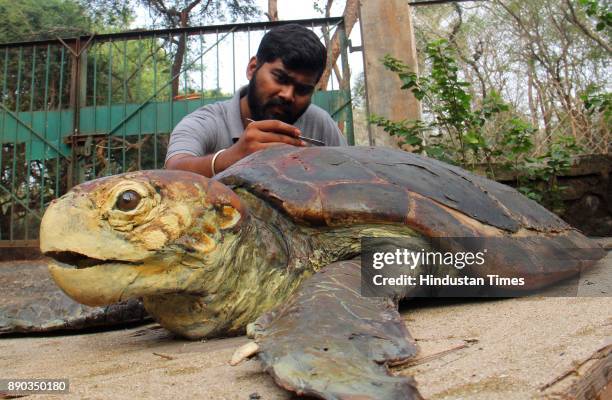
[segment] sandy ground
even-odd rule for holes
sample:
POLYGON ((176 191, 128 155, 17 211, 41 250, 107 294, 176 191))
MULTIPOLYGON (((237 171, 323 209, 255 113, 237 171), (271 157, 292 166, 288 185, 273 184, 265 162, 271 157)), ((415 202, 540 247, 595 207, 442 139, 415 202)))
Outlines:
MULTIPOLYGON (((403 309, 402 314, 420 349, 415 365, 399 367, 397 373, 412 375, 416 378, 421 393, 428 399, 509 399, 552 398, 575 378, 574 374, 545 390, 539 390, 572 369, 605 346, 612 344, 612 302, 609 279, 612 268, 612 252, 590 277, 581 277, 581 282, 588 282, 581 293, 597 297, 540 297, 471 301, 416 301, 403 309)), ((177 338, 155 324, 145 326, 75 335, 0 338, 0 378, 69 378, 71 393, 62 395, 29 395, 33 399, 266 399, 291 399, 290 394, 276 387, 271 378, 260 370, 258 362, 253 359, 233 368, 227 364, 235 348, 247 342, 245 337, 193 342, 177 338)))

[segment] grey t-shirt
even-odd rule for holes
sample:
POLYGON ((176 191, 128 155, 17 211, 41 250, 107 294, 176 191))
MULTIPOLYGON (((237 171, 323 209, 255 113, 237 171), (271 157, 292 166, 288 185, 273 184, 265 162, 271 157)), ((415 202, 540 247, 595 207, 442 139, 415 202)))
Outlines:
MULTIPOLYGON (((171 157, 177 154, 190 154, 196 156, 203 156, 229 147, 238 140, 244 131, 240 111, 240 98, 246 88, 245 86, 229 100, 208 105, 202 107, 184 117, 176 126, 171 134, 166 157, 166 161, 171 157)), ((311 104, 294 124, 301 131, 304 136, 324 141, 328 146, 346 146, 347 142, 335 122, 326 111, 315 105, 311 104)))

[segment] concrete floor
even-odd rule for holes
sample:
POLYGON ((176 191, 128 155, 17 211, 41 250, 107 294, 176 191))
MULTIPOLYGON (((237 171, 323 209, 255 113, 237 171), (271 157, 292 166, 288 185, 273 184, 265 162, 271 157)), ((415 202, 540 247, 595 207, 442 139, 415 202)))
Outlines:
MULTIPOLYGON (((581 277, 580 297, 535 297, 458 302, 454 301, 418 301, 403 308, 402 314, 420 349, 414 365, 396 368, 396 373, 415 376, 422 395, 428 399, 509 399, 552 398, 581 378, 575 373, 567 374, 602 348, 612 345, 612 304, 610 279, 612 275, 612 252, 589 275, 581 277), (543 390, 549 384, 565 374, 566 378, 543 390)), ((260 370, 258 361, 252 360, 233 368, 227 363, 236 347, 247 342, 245 337, 192 342, 176 338, 155 323, 144 326, 82 334, 47 336, 0 338, 0 378, 69 378, 71 392, 66 395, 32 395, 27 398, 56 399, 241 399, 258 398, 268 400, 293 398, 290 394, 276 387, 271 378, 260 370)))

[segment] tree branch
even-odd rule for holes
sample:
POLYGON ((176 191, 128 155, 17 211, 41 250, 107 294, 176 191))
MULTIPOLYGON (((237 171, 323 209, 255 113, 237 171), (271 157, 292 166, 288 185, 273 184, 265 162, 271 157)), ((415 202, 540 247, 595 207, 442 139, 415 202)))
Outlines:
POLYGON ((268 0, 268 12, 264 14, 267 16, 270 21, 278 21, 278 17, 277 0, 268 0))
MULTIPOLYGON (((343 14, 344 17, 346 37, 349 37, 353 27, 355 25, 358 15, 359 0, 347 0, 343 14)), ((337 61, 340 54, 339 35, 338 28, 333 36, 329 45, 331 48, 331 54, 329 66, 333 66, 337 61)), ((331 68, 326 68, 318 84, 318 89, 323 90, 327 87, 327 82, 331 74, 331 68)), ((344 77, 345 82, 350 77, 344 77)))
MULTIPOLYGON (((196 6, 200 3, 201 3, 201 0, 194 0, 194 1, 187 6, 187 7, 182 10, 182 12, 187 13, 188 13, 196 6)), ((206 5, 204 7, 204 11, 208 8, 211 2, 211 0, 208 0, 206 5)))
POLYGON ((588 37, 605 49, 608 53, 612 53, 612 47, 601 39, 600 37, 593 32, 585 25, 578 19, 577 15, 573 6, 570 0, 565 0, 566 3, 570 11, 571 19, 566 13, 565 15, 568 20, 575 25, 588 37))

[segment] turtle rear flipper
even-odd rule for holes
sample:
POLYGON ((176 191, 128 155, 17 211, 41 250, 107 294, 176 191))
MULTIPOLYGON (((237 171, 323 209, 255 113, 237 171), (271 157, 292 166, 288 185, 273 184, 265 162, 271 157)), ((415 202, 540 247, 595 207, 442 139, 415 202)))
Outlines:
POLYGON ((388 369, 388 364, 401 362, 415 355, 416 347, 398 312, 395 303, 389 299, 362 297, 360 293, 360 264, 358 260, 337 262, 327 266, 305 282, 288 302, 263 315, 253 324, 249 326, 249 333, 259 345, 259 357, 265 370, 270 373, 280 386, 301 395, 308 395, 328 399, 421 399, 414 380, 409 377, 392 376, 388 369))

